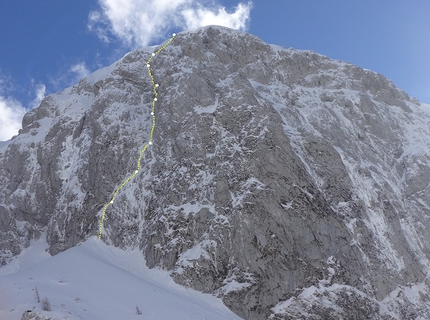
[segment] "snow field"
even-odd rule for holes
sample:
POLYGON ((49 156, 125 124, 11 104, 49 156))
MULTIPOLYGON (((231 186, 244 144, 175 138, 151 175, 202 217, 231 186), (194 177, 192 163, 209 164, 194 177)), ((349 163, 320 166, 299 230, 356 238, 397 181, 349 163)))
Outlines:
POLYGON ((24 311, 33 309, 41 315, 45 314, 56 319, 164 319, 204 319, 211 320, 232 319, 241 319, 225 307, 221 300, 213 296, 182 287, 174 283, 167 271, 146 268, 142 254, 138 250, 126 251, 106 245, 94 236, 84 243, 52 257, 45 252, 46 242, 42 240, 35 241, 12 263, 0 269, 0 319, 11 320, 20 319, 24 311), (51 304, 52 312, 43 312, 41 304, 36 302, 35 292, 36 286, 41 300, 47 296, 51 304), (136 315, 136 306, 142 311, 141 315, 136 315))

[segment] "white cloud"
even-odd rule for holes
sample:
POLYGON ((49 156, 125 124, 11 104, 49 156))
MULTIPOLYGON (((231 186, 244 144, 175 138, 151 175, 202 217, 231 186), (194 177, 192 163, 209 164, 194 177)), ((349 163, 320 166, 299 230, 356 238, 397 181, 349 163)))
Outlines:
POLYGON ((98 36, 100 40, 107 43, 109 42, 109 38, 106 34, 104 26, 103 27, 104 18, 100 12, 96 11, 92 11, 91 13, 90 11, 89 18, 88 27, 90 30, 95 32, 98 36))
POLYGON ((84 62, 80 62, 70 66, 70 67, 66 70, 54 77, 50 77, 50 83, 55 90, 62 90, 66 86, 71 86, 76 84, 83 78, 84 78, 91 73, 84 62))
POLYGON ((14 135, 18 134, 18 130, 22 128, 22 119, 27 110, 22 106, 20 102, 13 99, 0 96, 0 141, 5 141, 10 139, 14 135))
POLYGON ((224 7, 219 7, 217 13, 211 10, 203 7, 196 9, 189 9, 183 10, 182 14, 185 18, 187 25, 187 29, 193 29, 197 28, 201 26, 212 25, 220 25, 229 27, 234 29, 243 30, 245 27, 249 18, 250 9, 250 5, 241 3, 236 7, 236 11, 232 13, 228 13, 224 7))
POLYGON ((7 93, 9 89, 4 89, 6 84, 4 80, 0 78, 0 141, 5 141, 11 139, 13 136, 18 134, 18 130, 22 128, 22 119, 26 112, 31 109, 38 106, 41 102, 44 97, 46 92, 46 88, 44 84, 34 84, 34 80, 31 81, 30 85, 34 88, 35 92, 35 98, 30 102, 28 106, 30 108, 25 108, 21 102, 9 96, 9 98, 7 93))
POLYGON ((78 82, 81 79, 85 77, 90 74, 90 72, 86 66, 85 62, 81 62, 74 65, 70 68, 69 72, 73 73, 76 75, 74 83, 78 82))
POLYGON ((211 5, 205 4, 203 0, 99 0, 101 10, 90 12, 88 27, 97 34, 102 41, 109 42, 109 35, 113 35, 129 47, 146 46, 151 42, 165 36, 170 29, 175 28, 188 30, 208 25, 219 25, 241 30, 245 30, 250 18, 250 13, 252 6, 252 2, 244 3, 239 3, 233 12, 229 13, 224 6, 213 3, 211 5))
POLYGON ((30 104, 30 107, 31 109, 40 105, 41 102, 45 96, 46 92, 46 86, 43 84, 37 84, 35 90, 35 95, 36 95, 34 99, 30 104))
POLYGON ((15 81, 9 76, 3 73, 1 69, 0 70, 0 96, 7 96, 11 94, 15 89, 16 85, 15 81))

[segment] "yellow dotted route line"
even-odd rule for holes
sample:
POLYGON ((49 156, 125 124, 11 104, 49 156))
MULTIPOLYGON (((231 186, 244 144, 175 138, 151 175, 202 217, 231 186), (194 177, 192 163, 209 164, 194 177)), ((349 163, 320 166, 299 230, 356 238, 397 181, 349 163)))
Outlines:
POLYGON ((103 224, 105 219, 106 213, 108 207, 113 204, 116 197, 120 190, 132 179, 137 175, 141 168, 141 161, 143 154, 150 145, 152 145, 153 135, 155 127, 155 104, 158 95, 157 88, 159 86, 155 81, 152 72, 150 68, 150 63, 154 57, 167 47, 173 40, 176 35, 177 34, 173 34, 172 36, 164 45, 151 55, 146 64, 147 69, 152 82, 153 86, 154 97, 152 101, 152 107, 151 111, 152 121, 152 126, 149 137, 149 142, 145 144, 142 150, 140 150, 140 154, 137 163, 137 169, 115 190, 111 199, 104 207, 99 225, 99 231, 98 238, 100 239, 102 235, 103 228, 103 224))

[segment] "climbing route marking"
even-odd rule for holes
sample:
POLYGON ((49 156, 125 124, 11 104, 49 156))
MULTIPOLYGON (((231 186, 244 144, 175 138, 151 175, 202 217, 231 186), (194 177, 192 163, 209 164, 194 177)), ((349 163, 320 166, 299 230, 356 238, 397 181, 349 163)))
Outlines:
POLYGON ((152 121, 152 125, 149 137, 149 141, 144 146, 140 153, 137 163, 137 169, 115 190, 110 201, 106 203, 104 207, 99 225, 99 231, 98 238, 100 239, 102 235, 103 228, 103 224, 105 219, 106 213, 108 207, 113 204, 116 197, 120 190, 132 179, 137 175, 141 168, 141 161, 143 154, 149 146, 153 144, 153 135, 155 127, 155 103, 157 99, 158 94, 157 89, 160 85, 155 82, 152 72, 150 68, 150 63, 154 57, 167 47, 173 40, 176 35, 177 34, 173 34, 171 38, 160 48, 155 52, 153 53, 146 63, 146 65, 153 87, 154 97, 152 101, 152 107, 151 111, 152 121))

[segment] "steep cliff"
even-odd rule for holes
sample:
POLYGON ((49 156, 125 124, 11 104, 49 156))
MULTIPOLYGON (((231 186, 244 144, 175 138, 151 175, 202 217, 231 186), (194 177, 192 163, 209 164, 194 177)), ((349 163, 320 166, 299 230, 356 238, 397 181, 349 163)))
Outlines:
MULTIPOLYGON (((382 75, 308 51, 299 51, 266 44, 254 36, 219 27, 206 27, 193 32, 182 33, 150 63, 158 85, 154 142, 144 154, 140 173, 123 188, 107 213, 102 240, 120 248, 140 248, 148 266, 167 268, 178 283, 221 296, 228 307, 245 319, 407 319, 421 316, 430 319, 430 293, 428 288, 430 225, 430 107, 411 98, 382 75)), ((147 58, 158 48, 144 48, 130 53, 113 65, 96 72, 65 91, 45 98, 39 106, 25 115, 21 133, 0 148, 0 235, 2 265, 7 262, 46 228, 51 255, 65 250, 97 234, 102 208, 127 175, 134 171, 139 151, 149 138, 151 119, 152 84, 145 65, 147 58)))

